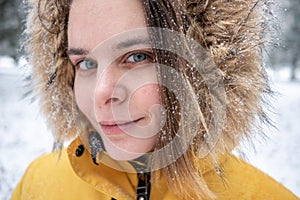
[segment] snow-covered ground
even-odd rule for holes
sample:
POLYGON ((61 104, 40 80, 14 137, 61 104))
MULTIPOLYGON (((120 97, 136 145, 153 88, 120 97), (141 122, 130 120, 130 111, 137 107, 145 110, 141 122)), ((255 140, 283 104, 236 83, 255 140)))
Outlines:
MULTIPOLYGON (((27 166, 33 159, 46 152, 50 152, 52 142, 51 135, 48 131, 41 116, 36 102, 31 103, 31 99, 23 96, 26 91, 24 88, 24 76, 27 72, 16 67, 16 64, 10 59, 6 57, 0 57, 0 199, 3 200, 9 199, 11 192, 24 172, 27 166)), ((272 100, 273 105, 277 114, 273 115, 272 119, 279 130, 271 129, 268 132, 268 140, 264 141, 260 140, 255 141, 255 146, 256 152, 247 149, 247 161, 268 174, 284 185, 300 197, 300 150, 299 146, 300 142, 300 82, 296 82, 292 83, 287 81, 287 68, 279 72, 274 72, 270 71, 273 83, 273 89, 277 90, 280 94, 276 100, 272 100)))

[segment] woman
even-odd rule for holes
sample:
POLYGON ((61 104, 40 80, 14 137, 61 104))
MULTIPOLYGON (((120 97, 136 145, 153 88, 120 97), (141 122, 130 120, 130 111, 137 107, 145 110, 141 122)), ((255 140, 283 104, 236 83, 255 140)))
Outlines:
POLYGON ((44 113, 47 114, 49 126, 53 131, 56 152, 41 157, 31 164, 13 194, 12 199, 298 199, 294 195, 270 178, 251 166, 231 155, 230 151, 243 139, 251 137, 257 125, 255 119, 267 121, 263 108, 264 96, 270 92, 262 66, 261 49, 264 41, 262 27, 265 22, 263 17, 264 1, 196 1, 180 0, 176 1, 160 0, 86 0, 65 1, 31 0, 26 32, 28 36, 27 47, 30 62, 33 67, 33 76, 44 113), (63 141, 73 139, 67 149, 62 148, 63 141))

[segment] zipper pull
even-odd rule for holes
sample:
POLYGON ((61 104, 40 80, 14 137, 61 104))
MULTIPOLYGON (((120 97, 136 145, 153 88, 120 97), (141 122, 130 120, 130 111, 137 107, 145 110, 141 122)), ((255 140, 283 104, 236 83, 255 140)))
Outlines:
POLYGON ((141 172, 142 173, 138 173, 138 184, 136 190, 136 200, 149 200, 150 198, 150 192, 151 186, 150 179, 151 177, 150 172, 145 173, 141 172))

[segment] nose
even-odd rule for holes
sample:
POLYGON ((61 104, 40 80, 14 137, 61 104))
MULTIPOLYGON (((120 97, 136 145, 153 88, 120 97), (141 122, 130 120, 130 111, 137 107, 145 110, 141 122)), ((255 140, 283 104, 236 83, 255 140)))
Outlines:
POLYGON ((98 76, 96 85, 95 90, 95 103, 97 107, 106 107, 108 106, 120 104, 126 100, 127 96, 126 87, 118 83, 118 81, 121 77, 120 72, 116 69, 112 68, 108 68, 98 76))

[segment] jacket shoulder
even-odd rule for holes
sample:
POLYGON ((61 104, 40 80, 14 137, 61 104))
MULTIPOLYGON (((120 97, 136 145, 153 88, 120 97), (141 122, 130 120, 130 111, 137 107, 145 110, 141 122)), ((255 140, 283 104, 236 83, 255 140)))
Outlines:
MULTIPOLYGON (((300 199, 279 183, 264 173, 247 163, 231 155, 221 166, 223 171, 222 176, 218 181, 211 182, 210 186, 220 200, 233 199, 257 199, 280 200, 284 199, 291 200, 296 200, 300 199)), ((212 179, 212 174, 208 175, 208 179, 212 179)), ((206 182, 210 182, 209 180, 206 182)))
POLYGON ((60 152, 53 152, 42 156, 33 161, 28 167, 21 180, 15 189, 12 195, 12 200, 19 199, 17 200, 28 199, 84 199, 88 197, 86 196, 105 199, 105 197, 100 193, 94 190, 88 185, 78 178, 71 167, 67 154, 66 149, 64 149, 60 152))

